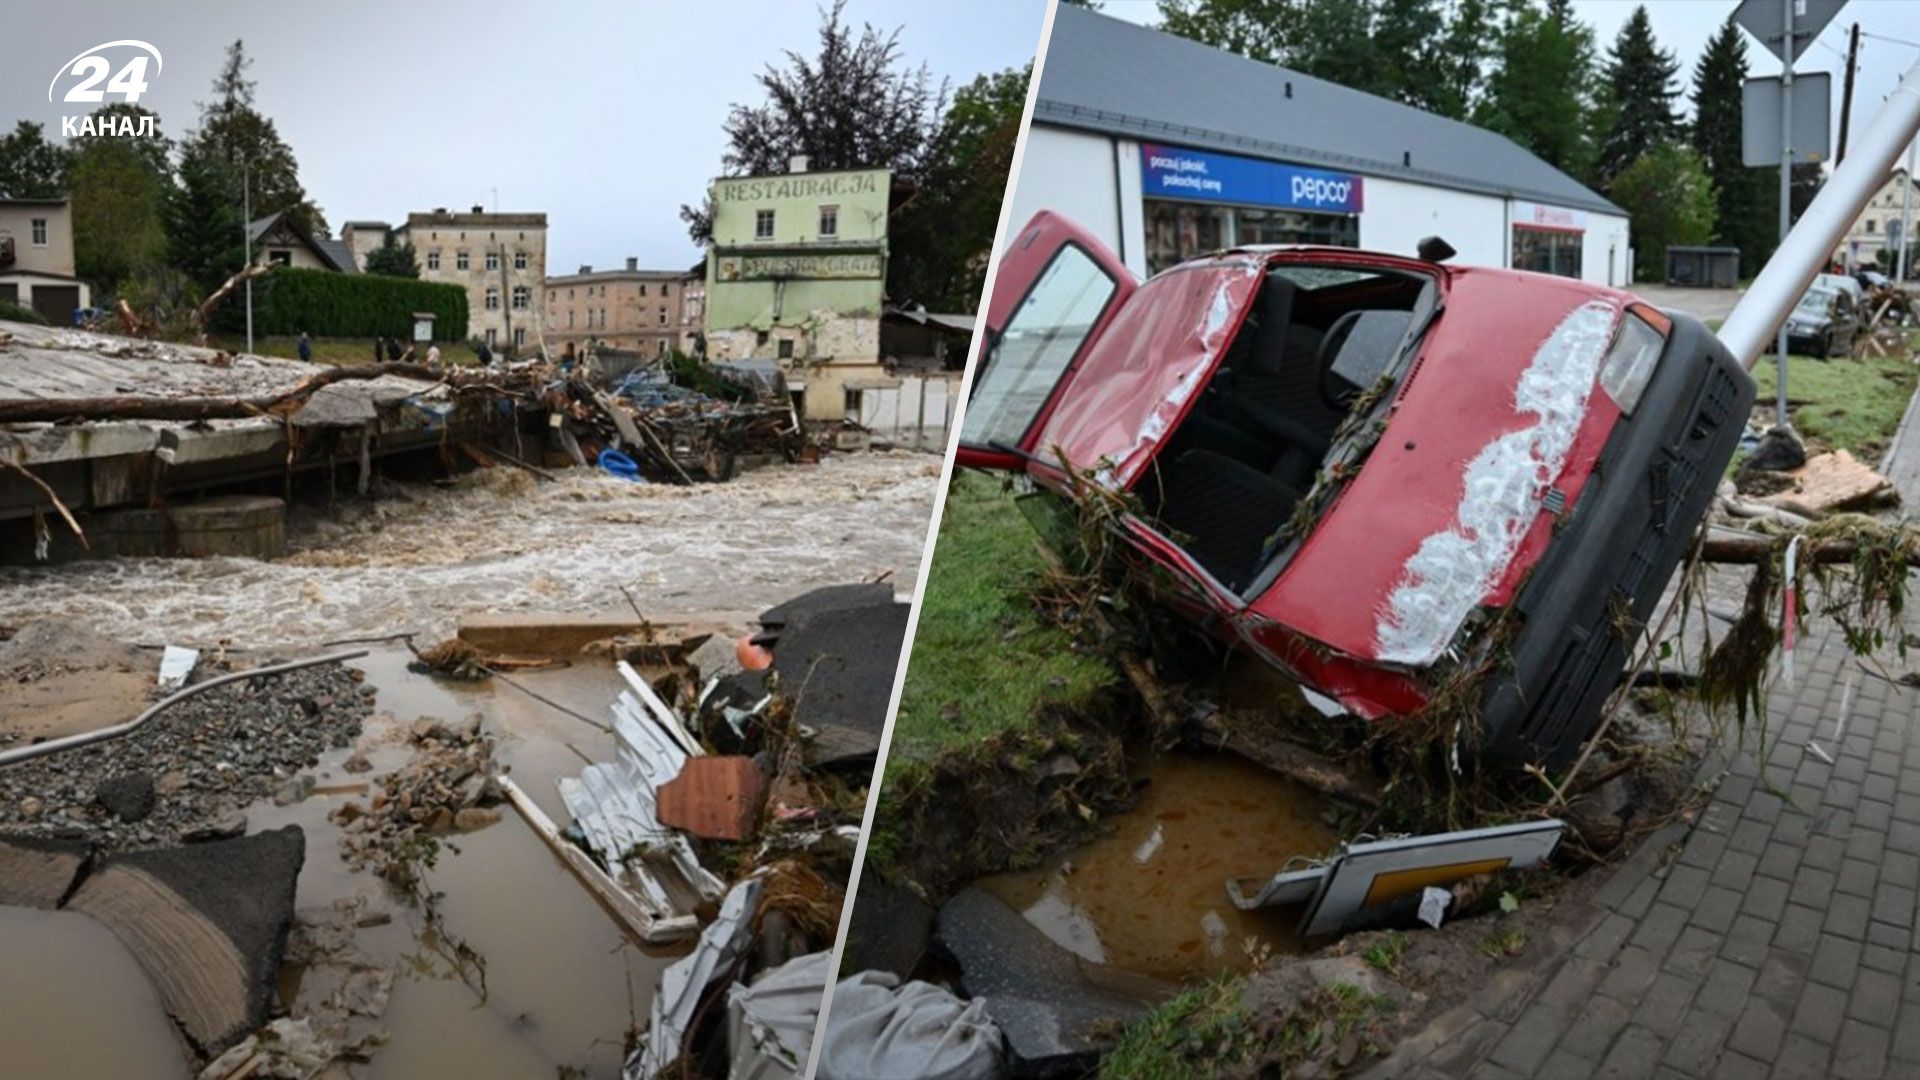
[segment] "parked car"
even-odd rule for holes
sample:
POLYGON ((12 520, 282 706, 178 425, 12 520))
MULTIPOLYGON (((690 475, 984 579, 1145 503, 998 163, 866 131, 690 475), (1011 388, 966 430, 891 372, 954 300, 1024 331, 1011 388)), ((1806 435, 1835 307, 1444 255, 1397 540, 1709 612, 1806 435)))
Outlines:
POLYGON ((1787 318, 1788 351, 1822 358, 1851 354, 1855 340, 1862 331, 1858 306, 1846 291, 1823 287, 1817 278, 1787 318))
POLYGON ((1714 336, 1689 315, 1660 311, 1624 292, 1565 278, 1332 247, 1244 247, 1185 262, 1140 284, 1106 247, 1059 215, 1042 211, 1017 235, 1002 262, 988 308, 988 336, 961 432, 961 464, 1030 474, 1038 484, 1071 497, 1073 472, 1135 500, 1115 526, 1159 593, 1221 639, 1247 649, 1352 714, 1371 719, 1418 712, 1458 673, 1481 670, 1479 751, 1495 763, 1565 762, 1589 734, 1627 659, 1621 618, 1648 619, 1732 457, 1753 400, 1753 381, 1714 336))
POLYGON ((1815 276, 1810 285, 1814 287, 1832 289, 1845 293, 1857 308, 1865 305, 1865 288, 1855 276, 1835 273, 1822 273, 1815 276))
POLYGON ((1862 268, 1855 271, 1854 276, 1855 280, 1868 292, 1889 287, 1893 284, 1892 279, 1887 275, 1875 270, 1867 268, 1862 268))

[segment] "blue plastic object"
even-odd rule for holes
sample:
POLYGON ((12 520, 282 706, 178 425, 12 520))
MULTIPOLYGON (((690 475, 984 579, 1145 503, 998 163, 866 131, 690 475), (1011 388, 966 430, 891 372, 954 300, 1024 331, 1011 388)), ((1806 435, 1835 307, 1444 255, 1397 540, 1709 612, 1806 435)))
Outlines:
POLYGON ((619 451, 610 448, 602 450, 597 459, 598 465, 611 474, 635 482, 644 483, 645 479, 640 473, 637 463, 619 451))

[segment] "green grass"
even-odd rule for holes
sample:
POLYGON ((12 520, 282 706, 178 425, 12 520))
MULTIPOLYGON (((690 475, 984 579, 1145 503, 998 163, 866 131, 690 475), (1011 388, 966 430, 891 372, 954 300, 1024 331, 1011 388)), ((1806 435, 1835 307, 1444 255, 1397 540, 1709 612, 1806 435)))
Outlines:
MULTIPOLYGON (((334 365, 351 365, 373 362, 373 341, 365 338, 315 338, 312 342, 312 361, 319 364, 334 365)), ((256 336, 254 352, 265 357, 297 358, 298 338, 285 336, 268 337, 256 336)), ((477 356, 468 344, 441 342, 442 362, 465 366, 477 364, 477 356)), ((245 335, 210 335, 209 344, 213 347, 236 353, 245 350, 245 335)), ((415 360, 424 361, 426 348, 417 348, 415 360)))
POLYGON ((1243 1062, 1256 1045, 1249 1014, 1242 1002, 1243 981, 1239 978, 1221 977, 1169 999, 1140 1020, 1128 1026, 1117 1046, 1101 1061, 1100 1076, 1106 1080, 1182 1080, 1210 1076, 1243 1062))
MULTIPOLYGON (((1886 357, 1840 358, 1824 361, 1790 355, 1788 365, 1788 387, 1793 425, 1804 438, 1830 450, 1845 449, 1871 467, 1885 450, 1904 413, 1920 375, 1920 370, 1900 355, 1886 357)), ((1769 356, 1756 365, 1757 405, 1770 405, 1775 395, 1775 364, 1769 356)))
POLYGON ((1050 708, 1083 704, 1116 681, 1113 670, 1103 659, 1074 652, 1068 632, 1042 622, 1027 594, 1044 563, 1034 545, 1035 533, 997 478, 957 471, 950 489, 923 600, 890 758, 929 761, 945 752, 960 750, 1002 732, 1027 730, 1050 708))

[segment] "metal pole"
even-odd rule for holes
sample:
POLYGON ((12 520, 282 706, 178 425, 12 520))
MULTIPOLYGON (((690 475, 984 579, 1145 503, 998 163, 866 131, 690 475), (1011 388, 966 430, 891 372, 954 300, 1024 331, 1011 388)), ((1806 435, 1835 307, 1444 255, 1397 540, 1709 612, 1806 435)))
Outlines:
MULTIPOLYGON (((1784 22, 1781 115, 1781 156, 1778 217, 1780 242, 1784 246, 1791 229, 1791 189, 1794 152, 1791 142, 1792 132, 1792 91, 1794 56, 1794 14, 1795 0, 1782 0, 1784 22)), ((1784 317, 1776 332, 1776 426, 1791 430, 1788 402, 1788 333, 1784 317)))
MULTIPOLYGON (((250 171, 249 164, 243 160, 243 246, 244 258, 242 271, 252 266, 250 241, 251 237, 250 224, 251 220, 250 205, 250 171)), ((245 283, 246 352, 253 353, 255 349, 253 319, 252 279, 249 275, 245 283)))
POLYGON ((1846 162, 1833 172, 1786 239, 1763 268, 1720 328, 1719 337, 1742 366, 1751 369, 1764 353, 1768 337, 1785 319, 1853 222, 1886 181, 1900 155, 1920 130, 1920 66, 1917 62, 1905 75, 1855 142, 1846 162))
POLYGON ((1896 257, 1895 286, 1904 291, 1907 266, 1907 252, 1911 242, 1910 233, 1911 221, 1910 217, 1915 159, 1915 145, 1910 141, 1908 148, 1905 179, 1903 184, 1901 226, 1896 257))

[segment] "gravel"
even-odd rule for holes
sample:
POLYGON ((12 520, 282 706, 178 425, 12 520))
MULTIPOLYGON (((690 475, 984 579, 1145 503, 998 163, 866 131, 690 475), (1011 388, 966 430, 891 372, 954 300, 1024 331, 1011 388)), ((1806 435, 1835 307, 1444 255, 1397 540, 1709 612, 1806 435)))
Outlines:
POLYGON ((351 746, 372 709, 373 689, 362 685, 362 673, 335 664, 227 684, 180 702, 137 731, 119 739, 0 768, 0 832, 81 839, 111 850, 178 842, 186 834, 205 831, 283 789, 292 776, 316 765, 323 751, 351 746), (142 777, 150 779, 156 801, 138 821, 127 822, 100 801, 101 786, 109 787, 108 803, 121 804, 111 793, 130 784, 144 787, 142 777))

